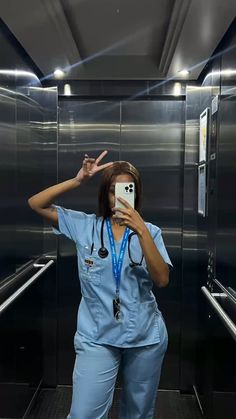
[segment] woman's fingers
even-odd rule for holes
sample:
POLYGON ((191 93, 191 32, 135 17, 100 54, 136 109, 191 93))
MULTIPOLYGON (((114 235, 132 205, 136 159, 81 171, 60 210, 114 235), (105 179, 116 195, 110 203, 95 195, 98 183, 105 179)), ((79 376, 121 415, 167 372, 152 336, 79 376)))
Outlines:
POLYGON ((98 164, 108 152, 107 150, 106 150, 102 152, 97 158, 95 162, 97 163, 95 164, 98 164))
POLYGON ((126 219, 128 214, 123 214, 125 213, 122 214, 119 210, 119 214, 116 214, 112 215, 112 218, 115 218, 126 219))
POLYGON ((95 161, 95 159, 93 158, 85 157, 83 161, 83 162, 88 163, 94 163, 95 161))
POLYGON ((83 166, 85 167, 90 171, 94 173, 98 172, 105 169, 113 164, 113 162, 106 163, 100 166, 98 166, 99 163, 109 151, 105 150, 96 158, 98 159, 92 158, 90 158, 87 153, 84 155, 83 166))
POLYGON ((86 158, 85 160, 90 163, 94 163, 95 162, 95 158, 86 158))
POLYGON ((100 166, 97 166, 97 171, 99 171, 103 170, 108 167, 114 164, 112 163, 114 162, 110 162, 105 164, 104 164, 100 166))
POLYGON ((112 212, 118 212, 125 215, 129 216, 133 215, 132 214, 129 208, 125 208, 115 207, 116 208, 112 208, 112 212))
POLYGON ((126 208, 132 208, 132 206, 124 199, 120 197, 117 197, 117 200, 121 202, 126 208))

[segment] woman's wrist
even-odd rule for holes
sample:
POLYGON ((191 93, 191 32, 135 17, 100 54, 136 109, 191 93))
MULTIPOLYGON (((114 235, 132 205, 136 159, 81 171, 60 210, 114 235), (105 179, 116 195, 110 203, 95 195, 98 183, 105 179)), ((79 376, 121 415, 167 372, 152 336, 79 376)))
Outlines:
POLYGON ((145 224, 139 229, 138 228, 137 234, 140 239, 145 239, 145 238, 149 232, 145 224))
POLYGON ((76 177, 71 180, 75 183, 75 187, 77 187, 81 185, 84 181, 84 179, 76 177))

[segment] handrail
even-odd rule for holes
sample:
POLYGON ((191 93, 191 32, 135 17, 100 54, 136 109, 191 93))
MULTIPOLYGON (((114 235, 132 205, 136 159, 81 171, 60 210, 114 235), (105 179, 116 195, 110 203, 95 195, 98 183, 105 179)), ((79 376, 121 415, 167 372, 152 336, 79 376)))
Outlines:
POLYGON ((55 261, 51 260, 48 262, 36 273, 27 281, 16 291, 0 305, 0 315, 2 314, 4 310, 10 306, 28 287, 40 277, 54 262, 55 261))
POLYGON ((234 304, 236 304, 236 298, 229 292, 227 288, 225 288, 215 277, 213 280, 218 287, 225 293, 234 304))
POLYGON ((34 260, 33 262, 32 260, 28 262, 21 267, 19 269, 16 273, 12 274, 9 276, 3 279, 0 284, 0 292, 3 291, 4 288, 9 286, 10 285, 15 282, 24 275, 31 271, 34 266, 34 260))
POLYGON ((224 324, 235 341, 236 339, 236 326, 217 301, 213 293, 212 295, 204 285, 202 288, 201 286, 201 290, 210 303, 212 307, 213 307, 220 319, 224 324))

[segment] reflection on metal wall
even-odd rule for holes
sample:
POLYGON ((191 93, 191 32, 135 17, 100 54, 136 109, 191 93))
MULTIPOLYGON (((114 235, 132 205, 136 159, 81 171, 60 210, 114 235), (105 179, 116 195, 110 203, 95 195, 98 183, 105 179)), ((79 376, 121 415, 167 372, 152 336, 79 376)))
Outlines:
MULTIPOLYGON (((60 101, 59 125, 58 168, 58 181, 61 182, 75 176, 80 168, 85 152, 92 156, 97 156, 105 149, 109 149, 109 156, 105 161, 110 161, 119 160, 120 128, 120 106, 119 102, 115 103, 111 101, 89 101, 60 101)), ((80 299, 80 293, 75 254, 75 248, 72 242, 61 236, 59 242, 59 254, 58 267, 59 279, 59 319, 58 328, 59 335, 58 344, 58 384, 70 384, 74 359, 73 337, 76 327, 77 310, 80 299)), ((62 196, 58 203, 64 206, 90 213, 96 212, 97 206, 97 192, 99 179, 99 175, 80 188, 75 190, 69 194, 62 196)))
MULTIPOLYGON (((22 81, 19 76, 12 75, 12 86, 14 90, 1 88, 0 102, 2 119, 1 126, 1 194, 3 198, 1 202, 1 229, 0 242, 1 266, 0 279, 4 279, 9 274, 13 273, 24 264, 48 251, 50 247, 45 237, 43 220, 34 213, 29 207, 27 201, 30 196, 47 186, 56 183, 57 177, 57 92, 56 88, 22 87, 22 81)), ((55 237, 50 249, 55 253, 55 237)), ((25 84, 29 85, 31 80, 24 80, 25 84)), ((36 84, 33 78, 31 85, 36 84)), ((50 235, 48 232, 48 240, 50 235)))
MULTIPOLYGON (((224 54, 221 60, 221 79, 219 85, 221 89, 219 115, 219 125, 217 141, 217 166, 216 183, 217 223, 215 231, 215 250, 216 254, 215 277, 219 283, 213 283, 213 291, 223 293, 218 301, 225 314, 229 317, 229 321, 223 322, 221 316, 216 312, 212 313, 212 317, 209 321, 209 333, 214 357, 211 357, 211 392, 210 397, 212 418, 219 419, 224 415, 229 419, 236 417, 236 335, 236 280, 235 276, 236 266, 236 200, 233 191, 236 180, 236 108, 236 53, 235 49, 224 54), (234 324, 234 334, 228 326, 231 320, 234 324), (218 349, 214 353, 213 345, 218 349), (219 371, 217 365, 222 365, 219 371), (222 285, 227 290, 222 289, 222 285)), ((235 46, 236 38, 236 27, 234 26, 233 37, 231 33, 230 45, 235 46)))
POLYGON ((156 298, 166 320, 169 336, 169 347, 164 363, 161 387, 167 389, 179 389, 179 375, 180 361, 179 357, 180 325, 181 265, 182 217, 182 193, 183 171, 184 129, 184 114, 185 104, 183 100, 161 100, 155 101, 124 102, 122 106, 121 131, 121 159, 130 161, 137 167, 141 174, 143 185, 143 213, 144 219, 153 223, 160 227, 174 267, 170 277, 170 285, 165 289, 155 289, 156 298))
MULTIPOLYGON (((143 179, 144 187, 143 212, 144 218, 158 225, 162 228, 165 241, 176 269, 171 277, 171 284, 168 290, 158 290, 158 300, 166 318, 170 334, 170 342, 169 355, 166 360, 165 373, 162 386, 166 388, 179 388, 179 348, 180 331, 181 255, 182 189, 182 172, 184 120, 184 102, 176 100, 142 101, 133 102, 105 101, 87 101, 65 100, 60 102, 59 157, 59 182, 74 176, 80 167, 85 152, 94 156, 104 149, 109 149, 109 156, 106 161, 122 159, 131 161, 140 171, 143 179)), ((60 300, 58 374, 60 384, 70 384, 74 359, 73 336, 76 325, 76 314, 80 296, 74 245, 62 236, 59 241, 59 296, 60 300)), ((96 212, 98 178, 90 182, 69 194, 62 197, 59 203, 67 207, 89 212, 96 212)))
POLYGON ((16 123, 17 145, 17 166, 16 170, 17 174, 17 197, 16 228, 16 267, 17 269, 30 260, 40 256, 43 252, 43 221, 28 207, 27 199, 35 193, 38 186, 40 191, 43 187, 43 156, 42 154, 43 150, 41 138, 43 137, 43 113, 38 102, 34 97, 34 90, 19 87, 16 98, 16 111, 17 119, 16 123))
POLYGON ((49 170, 44 166, 47 160, 43 157, 48 154, 51 159, 51 168, 53 175, 49 171, 51 183, 56 183, 57 105, 57 89, 41 89, 39 80, 23 61, 22 54, 6 35, 7 31, 0 26, 1 55, 0 60, 0 112, 1 116, 0 129, 1 142, 0 149, 0 192, 1 196, 0 213, 0 349, 0 417, 23 417, 25 412, 41 381, 43 374, 43 362, 46 368, 49 364, 43 354, 43 348, 50 345, 50 355, 56 343, 55 332, 55 323, 43 320, 51 314, 48 301, 55 310, 55 269, 48 274, 44 273, 38 277, 40 267, 34 267, 32 260, 42 256, 44 251, 53 250, 55 256, 55 238, 53 249, 52 242, 45 239, 43 220, 29 209, 27 199, 44 187, 45 180, 44 173, 49 170), (51 146, 51 154, 46 152, 49 142, 51 146), (30 287, 24 288, 28 281, 30 281, 30 287), (44 302, 43 292, 48 296, 44 302), (5 57, 3 67, 1 57, 5 57))
POLYGON ((201 359, 198 359, 199 347, 202 341, 201 330, 201 325, 199 328, 199 306, 201 298, 200 289, 204 282, 204 276, 207 271, 207 234, 206 219, 198 214, 198 175, 199 153, 199 135, 200 115, 208 105, 209 98, 211 97, 211 89, 207 86, 203 87, 197 86, 189 86, 186 90, 186 117, 185 148, 184 175, 184 196, 183 207, 184 211, 183 222, 183 273, 182 323, 181 327, 182 331, 181 350, 181 387, 182 391, 193 391, 193 385, 196 386, 196 375, 200 368, 197 363, 201 363, 201 359))
MULTIPOLYGON (((24 74, 24 82, 28 87, 22 86, 23 82, 22 78, 13 74, 11 78, 12 89, 1 87, 0 93, 1 119, 1 172, 1 206, 0 210, 1 216, 0 252, 1 266, 0 279, 6 278, 7 274, 12 274, 24 264, 42 255, 49 248, 44 233, 44 224, 42 218, 37 216, 29 207, 27 201, 29 197, 41 190, 47 185, 56 183, 57 149, 57 88, 44 89, 39 87, 29 87, 30 83, 35 85, 35 79, 27 78, 24 74)), ((55 254, 55 238, 51 247, 55 254)), ((6 83, 2 76, 0 83, 6 83)), ((9 83, 10 75, 7 81, 9 83)))
POLYGON ((16 203, 14 198, 16 194, 16 121, 15 110, 16 106, 15 93, 15 80, 13 79, 12 87, 8 89, 5 76, 0 75, 0 113, 1 117, 0 122, 0 135, 1 139, 0 146, 0 195, 1 193, 0 207, 0 280, 4 278, 15 270, 15 223, 16 203))
MULTIPOLYGON (((29 89, 29 95, 31 100, 30 115, 31 160, 29 162, 31 165, 31 176, 35 177, 40 173, 40 179, 32 183, 32 177, 30 183, 28 177, 27 185, 31 190, 27 192, 27 198, 32 193, 37 193, 41 188, 43 189, 57 183, 57 157, 58 135, 58 117, 57 113, 58 101, 57 87, 40 88, 31 86, 29 89)), ((43 234, 42 253, 56 257, 56 240, 55 236, 52 232, 51 227, 29 209, 33 223, 29 243, 39 242, 41 229, 37 223, 42 223, 43 234)), ((37 249, 32 248, 31 252, 35 251, 37 249)), ((26 207, 24 211, 26 216, 26 207)))
MULTIPOLYGON (((236 281, 235 277, 236 267, 236 200, 234 199, 233 186, 236 181, 236 126, 236 79, 234 74, 230 77, 222 77, 222 88, 224 92, 221 97, 220 110, 220 124, 218 150, 218 162, 217 185, 218 192, 217 201, 218 206, 217 229, 216 248, 217 256, 216 273, 218 280, 226 286, 230 286, 236 291, 236 281)), ((226 62, 227 68, 232 64, 226 62)), ((236 54, 235 59, 234 63, 236 63, 236 54)))
MULTIPOLYGON (((236 209, 233 188, 236 178, 235 162, 236 158, 235 135, 236 131, 235 114, 236 109, 235 104, 236 91, 235 70, 236 57, 235 50, 236 33, 235 25, 230 28, 220 47, 225 51, 222 55, 218 55, 207 69, 202 86, 195 89, 199 94, 192 97, 192 103, 195 110, 196 122, 204 108, 209 107, 209 123, 208 152, 206 162, 208 171, 207 180, 207 214, 205 218, 198 214, 196 234, 198 238, 196 245, 198 257, 198 277, 194 281, 198 288, 203 285, 201 294, 198 299, 199 324, 197 336, 196 381, 196 387, 206 418, 217 419, 224 417, 228 419, 235 418, 236 412, 236 378, 235 374, 236 362, 236 298, 235 265, 236 256, 235 223, 236 209)), ((189 98, 187 94, 187 108, 188 106, 189 98)), ((196 137, 196 146, 198 143, 198 137, 196 137)), ((194 189, 197 190, 197 181, 194 189)))
MULTIPOLYGON (((56 252, 55 236, 51 240, 52 232, 46 235, 43 220, 30 209, 27 202, 28 198, 50 184, 56 183, 57 127, 57 92, 56 88, 43 89, 35 85, 35 80, 23 80, 13 75, 15 90, 10 94, 14 97, 12 109, 8 105, 9 97, 5 94, 3 108, 8 116, 8 121, 4 126, 8 127, 8 131, 11 135, 6 136, 7 147, 3 148, 4 163, 1 168, 10 167, 11 173, 4 172, 2 178, 4 182, 1 191, 5 195, 4 206, 9 208, 2 219, 5 226, 6 237, 2 247, 7 249, 7 258, 3 251, 5 265, 1 266, 1 275, 5 272, 2 267, 6 265, 9 278, 3 275, 0 291, 0 304, 4 302, 36 273, 36 269, 28 263, 35 260, 47 252, 48 256, 55 256, 56 252), (23 276, 22 268, 27 265, 28 269, 23 276), (13 113, 15 119, 11 123, 9 119, 13 113), (5 245, 9 240, 11 247, 5 245), (46 151, 49 143, 51 149, 46 151), (29 87, 29 83, 34 86, 29 87)), ((56 320, 49 322, 45 320, 45 316, 53 319, 52 309, 55 314, 55 300, 56 278, 54 270, 50 270, 50 276, 44 273, 35 285, 17 298, 15 302, 0 314, 0 331, 1 339, 0 360, 0 378, 1 386, 0 417, 14 417, 23 415, 43 377, 43 362, 46 369, 45 379, 51 382, 56 383, 55 374, 56 366, 48 360, 54 351, 54 361, 56 357, 56 320), (19 398, 19 393, 21 402, 17 405, 12 404, 13 399, 19 398), (44 302, 42 292, 48 296, 44 302)))

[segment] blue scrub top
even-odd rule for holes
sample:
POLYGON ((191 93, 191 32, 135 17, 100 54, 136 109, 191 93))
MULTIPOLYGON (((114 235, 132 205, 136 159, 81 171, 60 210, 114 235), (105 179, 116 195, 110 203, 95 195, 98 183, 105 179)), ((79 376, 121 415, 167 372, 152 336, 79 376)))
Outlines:
MULTIPOLYGON (((54 234, 63 234, 76 243, 78 266, 82 297, 79 307, 77 322, 77 332, 91 341, 101 344, 106 344, 122 348, 136 347, 158 343, 160 341, 158 319, 161 314, 158 308, 156 300, 152 291, 153 283, 148 272, 144 258, 141 266, 130 267, 130 260, 128 254, 128 244, 126 248, 121 272, 120 289, 120 295, 122 316, 122 320, 116 320, 113 315, 113 301, 115 297, 116 283, 113 275, 110 245, 106 225, 104 223, 104 245, 110 253, 107 258, 101 259, 98 254, 98 250, 101 246, 101 228, 102 218, 95 215, 55 206, 57 210, 59 230, 53 228, 54 234), (92 243, 95 244, 91 255, 92 243)), ((145 222, 147 227, 162 257, 168 265, 172 265, 163 241, 160 228, 150 223, 145 222)), ((131 256, 134 262, 141 262, 142 252, 138 237, 135 235, 131 237, 130 246, 131 256)), ((122 239, 115 242, 117 255, 119 255, 122 239)))

